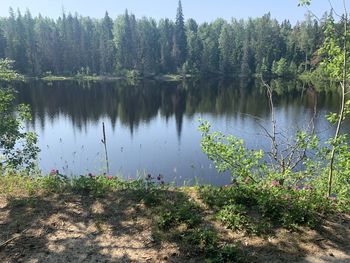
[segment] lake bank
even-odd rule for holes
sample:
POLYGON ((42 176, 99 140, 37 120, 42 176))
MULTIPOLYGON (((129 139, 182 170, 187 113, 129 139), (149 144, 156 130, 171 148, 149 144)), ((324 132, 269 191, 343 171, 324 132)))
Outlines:
MULTIPOLYGON (((207 195, 203 195, 205 188, 189 187, 174 188, 158 184, 158 178, 132 181, 121 181, 117 178, 103 177, 85 177, 79 181, 66 184, 63 179, 56 175, 40 178, 19 177, 12 175, 14 177, 0 177, 0 260, 4 262, 32 261, 47 262, 67 261, 74 262, 78 261, 91 262, 101 261, 142 262, 210 262, 323 262, 335 261, 344 262, 350 259, 349 238, 350 217, 342 212, 324 215, 320 224, 314 229, 300 225, 294 231, 277 225, 272 228, 272 232, 260 233, 249 232, 251 228, 245 222, 240 229, 230 229, 217 215, 217 210, 209 205, 207 195)), ((230 187, 213 189, 227 191, 230 187)))
POLYGON ((125 80, 135 82, 145 80, 155 80, 161 82, 177 82, 190 79, 196 78, 196 76, 188 74, 184 75, 174 74, 163 74, 159 75, 150 74, 150 75, 142 76, 136 75, 138 76, 117 76, 95 75, 85 75, 65 76, 59 75, 37 76, 29 76, 21 75, 14 79, 16 81, 21 81, 25 80, 29 81, 36 80, 40 80, 48 82, 57 81, 112 81, 125 80))

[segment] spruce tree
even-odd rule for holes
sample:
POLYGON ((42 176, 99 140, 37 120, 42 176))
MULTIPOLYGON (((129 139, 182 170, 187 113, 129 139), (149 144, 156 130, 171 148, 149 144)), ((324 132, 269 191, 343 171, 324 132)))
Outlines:
POLYGON ((6 39, 2 30, 1 28, 0 30, 0 58, 4 58, 5 56, 6 43, 6 39))
POLYGON ((173 49, 173 56, 177 67, 181 67, 186 60, 187 56, 187 39, 185 29, 184 18, 182 8, 181 0, 179 0, 178 5, 176 18, 175 25, 174 44, 173 49))

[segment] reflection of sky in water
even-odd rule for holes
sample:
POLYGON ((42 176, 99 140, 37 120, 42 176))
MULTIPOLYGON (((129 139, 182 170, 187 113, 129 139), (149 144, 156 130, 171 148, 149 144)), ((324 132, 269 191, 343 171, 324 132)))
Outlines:
MULTIPOLYGON (((110 169, 113 174, 120 174, 126 177, 134 177, 139 172, 145 172, 155 174, 163 174, 168 181, 176 180, 178 182, 188 181, 197 177, 200 181, 222 183, 228 182, 228 177, 218 176, 212 164, 200 150, 200 133, 197 129, 198 125, 197 116, 184 119, 184 129, 179 139, 177 135, 175 118, 170 118, 166 125, 162 117, 158 115, 148 123, 141 124, 131 136, 128 128, 117 122, 114 130, 112 129, 108 119, 101 119, 106 125, 107 140, 110 169)), ((40 158, 41 167, 46 171, 56 167, 65 173, 84 174, 91 172, 96 173, 105 173, 104 149, 101 141, 102 135, 102 124, 89 123, 87 129, 81 130, 73 129, 68 118, 62 116, 52 123, 47 123, 44 130, 38 129, 39 143, 42 150, 40 158)), ((203 115, 204 120, 211 117, 203 115)))
MULTIPOLYGON (((154 84, 143 87, 123 87, 111 82, 104 86, 94 85, 88 88, 79 87, 76 83, 58 84, 48 87, 41 83, 19 87, 18 101, 31 104, 34 110, 34 121, 31 125, 39 135, 40 157, 40 167, 46 172, 55 168, 66 174, 74 174, 101 173, 105 172, 104 150, 102 142, 102 122, 105 122, 106 128, 108 151, 111 174, 119 174, 125 177, 135 177, 137 173, 163 174, 166 181, 181 184, 186 181, 193 182, 198 178, 199 182, 222 184, 229 183, 229 174, 218 175, 213 165, 200 150, 200 132, 198 131, 199 117, 210 122, 214 130, 230 133, 246 141, 247 147, 268 150, 271 146, 262 133, 261 124, 268 128, 271 124, 265 94, 249 89, 242 90, 233 86, 215 83, 201 86, 195 85, 185 88, 170 84, 154 84), (256 117, 263 119, 258 122, 256 117)), ((297 128, 303 128, 313 114, 313 101, 307 93, 302 99, 300 95, 284 97, 276 100, 276 113, 277 125, 283 133, 292 135, 297 128)), ((323 116, 330 110, 335 110, 336 95, 332 100, 319 95, 318 106, 319 112, 315 122, 316 130, 322 131, 322 138, 331 135, 332 131, 323 116)))

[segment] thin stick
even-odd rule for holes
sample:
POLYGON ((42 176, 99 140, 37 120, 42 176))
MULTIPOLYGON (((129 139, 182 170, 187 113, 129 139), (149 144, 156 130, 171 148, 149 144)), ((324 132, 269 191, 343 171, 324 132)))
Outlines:
POLYGON ((103 136, 102 143, 104 144, 105 154, 107 169, 106 171, 108 175, 109 173, 109 162, 108 158, 107 145, 106 139, 105 126, 104 121, 102 124, 103 132, 103 136))
POLYGON ((6 245, 10 243, 16 239, 20 237, 28 230, 30 229, 28 228, 25 229, 18 234, 11 238, 0 244, 0 248, 2 248, 6 246, 6 245))
MULTIPOLYGON (((271 89, 270 85, 265 82, 262 76, 261 77, 260 75, 262 84, 266 87, 269 103, 271 115, 271 118, 272 132, 267 134, 271 140, 271 155, 278 165, 279 164, 281 164, 278 161, 278 148, 276 134, 276 124, 275 113, 274 109, 272 89, 271 89)), ((282 172, 284 172, 284 167, 282 167, 282 172)), ((267 131, 266 128, 265 131, 267 131)))

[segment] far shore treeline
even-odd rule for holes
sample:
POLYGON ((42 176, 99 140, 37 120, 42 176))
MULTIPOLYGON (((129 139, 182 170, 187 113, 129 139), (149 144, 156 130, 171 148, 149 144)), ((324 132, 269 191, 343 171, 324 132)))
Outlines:
POLYGON ((34 18, 28 10, 24 13, 10 9, 8 17, 0 18, 0 58, 8 58, 15 61, 14 67, 19 73, 29 76, 38 76, 57 75, 70 76, 78 74, 91 75, 121 75, 130 72, 142 75, 172 74, 176 73, 197 74, 218 74, 226 76, 249 76, 263 72, 281 77, 294 76, 299 73, 316 66, 318 59, 316 51, 323 42, 323 28, 329 15, 325 14, 320 21, 313 19, 312 15, 307 14, 304 21, 292 25, 288 20, 279 22, 268 14, 263 17, 228 21, 217 19, 210 23, 199 24, 193 19, 184 19, 180 1, 175 20, 167 19, 155 20, 151 18, 137 18, 128 11, 115 18, 111 18, 106 11, 104 18, 98 19, 63 12, 61 16, 56 20, 40 15, 34 18))

